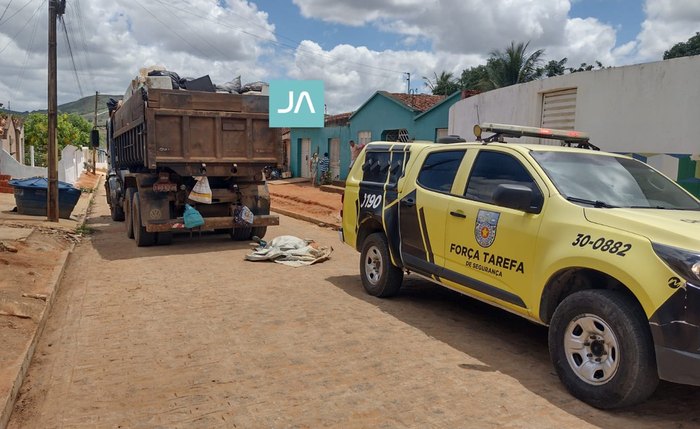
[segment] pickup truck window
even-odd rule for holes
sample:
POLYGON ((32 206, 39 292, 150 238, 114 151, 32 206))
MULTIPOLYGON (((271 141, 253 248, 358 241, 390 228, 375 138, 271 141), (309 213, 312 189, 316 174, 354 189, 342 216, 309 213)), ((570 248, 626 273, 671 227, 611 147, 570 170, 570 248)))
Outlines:
POLYGON ((427 156, 421 168, 417 181, 420 185, 428 189, 443 192, 450 192, 456 174, 466 150, 454 150, 452 151, 441 151, 432 153, 427 156))
POLYGON ((573 153, 533 151, 532 156, 543 168, 561 194, 574 202, 587 201, 597 207, 620 207, 685 210, 700 210, 700 203, 672 181, 657 172, 642 162, 629 158, 605 156, 583 153, 573 153))
POLYGON ((499 184, 516 184, 529 187, 533 192, 533 200, 541 198, 541 192, 534 180, 525 167, 515 158, 508 154, 486 150, 482 150, 478 155, 473 166, 464 195, 469 198, 488 203, 493 203, 493 194, 499 184))

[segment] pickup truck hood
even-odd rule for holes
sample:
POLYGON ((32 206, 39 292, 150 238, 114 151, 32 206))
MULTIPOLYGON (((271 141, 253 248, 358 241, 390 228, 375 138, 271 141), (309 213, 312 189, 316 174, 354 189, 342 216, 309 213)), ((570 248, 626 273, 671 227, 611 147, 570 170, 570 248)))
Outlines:
POLYGON ((585 208, 584 212, 586 219, 591 222, 615 228, 646 237, 651 241, 691 250, 700 250, 700 211, 669 210, 655 209, 632 209, 624 208, 602 209, 593 209, 585 208))

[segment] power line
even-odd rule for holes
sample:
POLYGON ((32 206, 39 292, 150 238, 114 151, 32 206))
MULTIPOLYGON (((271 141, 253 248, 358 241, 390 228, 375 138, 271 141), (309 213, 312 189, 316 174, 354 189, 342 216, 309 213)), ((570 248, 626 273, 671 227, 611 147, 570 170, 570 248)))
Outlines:
MULTIPOLYGON (((217 48, 214 44, 210 42, 206 39, 195 32, 195 35, 202 41, 223 57, 226 57, 226 54, 217 48)), ((155 0, 159 3, 164 6, 166 6, 166 9, 170 14, 172 16, 182 23, 185 26, 187 26, 186 22, 179 17, 174 13, 168 9, 167 8, 168 4, 161 0, 155 0)))
POLYGON ((92 73, 89 73, 92 69, 86 35, 84 22, 80 0, 74 0, 75 6, 70 8, 69 11, 76 17, 75 21, 77 22, 78 30, 78 40, 82 45, 82 50, 79 48, 78 53, 84 54, 79 58, 82 58, 84 67, 82 69, 88 71, 89 80, 93 87, 96 87, 92 73))
POLYGON ((9 1, 2 14, 1 16, 0 14, 0 21, 1 23, 2 19, 5 15, 7 11, 12 3, 13 0, 9 0, 9 1))
MULTIPOLYGON (((27 6, 35 0, 30 0, 21 7, 13 14, 7 18, 4 22, 8 22, 9 21, 15 16, 19 13, 27 6)), ((0 24, 3 24, 3 22, 0 22, 0 24)), ((4 12, 3 15, 4 17, 4 12)))
POLYGON ((157 21, 162 25, 169 30, 177 37, 191 47, 196 51, 200 50, 199 49, 193 45, 185 38, 175 31, 169 26, 163 22, 153 13, 142 4, 139 2, 136 3, 142 8, 157 21))
MULTIPOLYGON (((25 72, 29 59, 31 53, 34 45, 34 41, 36 36, 38 25, 40 18, 38 15, 34 20, 34 24, 30 40, 29 46, 26 52, 25 58, 23 64, 21 68, 22 73, 18 73, 17 79, 15 87, 15 91, 18 92, 21 90, 22 85, 25 74, 25 72)), ((43 1, 40 8, 46 3, 43 1)))
POLYGON ((78 74, 72 49, 65 22, 63 15, 58 15, 58 19, 61 23, 63 27, 66 41, 73 69, 74 74, 81 98, 84 96, 82 88, 78 74))
MULTIPOLYGON (((25 23, 10 39, 6 45, 1 49, 0 50, 0 54, 4 52, 7 48, 17 37, 31 21, 32 19, 38 12, 42 7, 45 4, 46 0, 44 0, 25 23)), ((15 14, 11 16, 6 19, 6 22, 16 15, 16 12, 15 14)), ((30 0, 30 2, 32 1, 34 0, 30 0)))

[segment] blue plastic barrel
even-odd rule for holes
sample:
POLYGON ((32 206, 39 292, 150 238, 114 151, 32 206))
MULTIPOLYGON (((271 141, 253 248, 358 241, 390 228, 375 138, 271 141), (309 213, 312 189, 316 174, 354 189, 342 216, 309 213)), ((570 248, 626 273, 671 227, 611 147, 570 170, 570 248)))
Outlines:
MULTIPOLYGON (((20 214, 43 216, 47 216, 47 197, 48 179, 43 177, 33 177, 24 179, 13 179, 8 182, 14 189, 14 194, 17 207, 17 212, 20 214)), ((58 181, 59 195, 59 217, 68 219, 81 195, 81 191, 69 183, 58 181)))

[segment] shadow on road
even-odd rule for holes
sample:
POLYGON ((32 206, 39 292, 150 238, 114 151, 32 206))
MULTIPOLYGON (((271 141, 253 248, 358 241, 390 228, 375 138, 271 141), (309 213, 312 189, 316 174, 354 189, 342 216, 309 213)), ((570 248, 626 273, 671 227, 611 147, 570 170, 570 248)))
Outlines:
POLYGON ((111 261, 147 257, 156 257, 160 256, 194 254, 230 250, 248 250, 253 249, 249 241, 233 241, 227 233, 200 232, 174 234, 172 244, 158 246, 138 247, 135 242, 127 237, 124 222, 118 222, 112 221, 110 215, 93 216, 95 217, 90 217, 87 223, 93 246, 103 259, 111 261))
POLYGON ((499 371, 516 379, 527 389, 568 413, 583 419, 593 425, 605 428, 634 427, 700 427, 700 388, 663 382, 652 397, 643 404, 622 410, 608 411, 597 410, 572 397, 560 382, 549 359, 547 343, 547 328, 530 322, 522 318, 434 284, 414 275, 405 276, 402 289, 398 295, 389 299, 379 299, 365 293, 359 275, 326 278, 334 285, 349 295, 375 306, 390 315, 406 323, 468 355, 479 360, 482 364, 460 364, 461 368, 482 371, 499 371))

